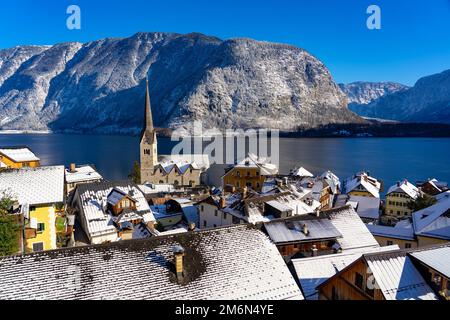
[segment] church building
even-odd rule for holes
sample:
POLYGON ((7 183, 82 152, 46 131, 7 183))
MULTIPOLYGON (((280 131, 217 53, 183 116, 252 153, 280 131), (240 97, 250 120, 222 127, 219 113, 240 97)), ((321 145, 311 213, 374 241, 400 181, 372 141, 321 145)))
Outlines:
POLYGON ((156 133, 153 124, 148 79, 146 85, 145 111, 144 126, 141 136, 140 143, 140 165, 141 183, 144 184, 148 183, 153 184, 171 184, 182 187, 193 187, 201 185, 205 182, 205 173, 209 166, 209 157, 206 155, 182 155, 158 156, 157 139, 156 133))

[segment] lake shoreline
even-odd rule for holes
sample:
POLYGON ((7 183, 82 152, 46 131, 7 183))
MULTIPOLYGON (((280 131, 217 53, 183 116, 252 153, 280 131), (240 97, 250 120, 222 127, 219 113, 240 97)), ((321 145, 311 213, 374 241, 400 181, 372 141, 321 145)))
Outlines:
MULTIPOLYGON (((450 124, 432 123, 406 123, 373 121, 367 124, 329 124, 313 128, 305 128, 294 131, 278 131, 279 137, 284 138, 292 138, 296 139, 301 138, 422 138, 445 138, 450 137, 450 124)), ((0 130, 0 135, 18 135, 49 134, 99 136, 119 136, 138 137, 139 134, 128 132, 101 132, 68 130, 46 131, 24 130, 0 130)), ((175 130, 168 128, 156 128, 157 136, 170 139, 175 130)), ((214 138, 220 135, 205 135, 193 136, 186 135, 182 137, 199 138, 214 138)), ((228 137, 249 136, 247 135, 240 135, 236 133, 228 137)))

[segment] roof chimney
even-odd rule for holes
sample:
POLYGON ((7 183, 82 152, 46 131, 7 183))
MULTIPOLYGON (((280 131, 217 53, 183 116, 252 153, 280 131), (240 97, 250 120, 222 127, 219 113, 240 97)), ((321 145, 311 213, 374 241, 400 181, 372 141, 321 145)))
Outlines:
POLYGON ((226 198, 223 196, 221 196, 219 202, 219 208, 222 209, 226 207, 226 198))
POLYGON ((316 245, 313 245, 311 248, 311 255, 314 257, 318 255, 318 250, 316 245))
POLYGON ((180 283, 183 280, 184 274, 184 261, 185 251, 183 247, 179 245, 177 245, 173 247, 174 259, 175 269, 177 278, 180 283))
POLYGON ((306 224, 303 224, 302 227, 302 231, 306 236, 309 235, 309 230, 306 224))
POLYGON ((196 230, 196 224, 193 222, 191 222, 190 224, 189 222, 188 231, 192 231, 191 232, 196 230))
POLYGON ((70 172, 72 173, 76 172, 76 165, 73 163, 71 163, 70 166, 70 172))
POLYGON ((244 188, 243 186, 242 193, 242 199, 243 199, 247 198, 248 192, 248 188, 246 185, 244 188))

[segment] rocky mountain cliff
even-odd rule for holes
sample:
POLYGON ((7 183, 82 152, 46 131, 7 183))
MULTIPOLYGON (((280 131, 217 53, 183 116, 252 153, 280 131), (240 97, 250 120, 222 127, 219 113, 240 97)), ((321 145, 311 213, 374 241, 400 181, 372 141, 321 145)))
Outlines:
POLYGON ((347 109, 347 98, 335 83, 326 67, 316 58, 302 49, 291 46, 244 39, 223 40, 199 34, 139 33, 129 38, 100 40, 88 43, 67 43, 50 46, 18 47, 0 51, 0 129, 72 131, 111 133, 136 133, 140 131, 143 117, 143 112, 145 77, 149 78, 154 120, 156 126, 176 128, 187 124, 194 120, 202 120, 205 127, 234 128, 264 127, 291 130, 300 127, 312 127, 328 123, 362 122, 363 120, 347 109))
POLYGON ((414 87, 383 96, 366 105, 353 105, 349 108, 363 116, 409 122, 429 122, 450 123, 450 69, 441 73, 425 77, 418 80, 414 87))
POLYGON ((347 84, 339 84, 339 86, 343 92, 347 95, 349 104, 354 105, 364 105, 368 104, 377 99, 383 96, 408 89, 409 87, 405 85, 397 83, 391 82, 355 82, 347 84))

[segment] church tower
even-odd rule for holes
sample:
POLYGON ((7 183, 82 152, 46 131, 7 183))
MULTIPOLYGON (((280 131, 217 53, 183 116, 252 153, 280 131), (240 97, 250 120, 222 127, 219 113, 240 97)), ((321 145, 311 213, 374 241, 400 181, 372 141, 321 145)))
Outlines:
POLYGON ((140 165, 141 183, 152 182, 152 178, 154 173, 154 167, 158 164, 157 141, 156 133, 153 126, 151 106, 150 99, 148 79, 146 81, 146 91, 145 110, 144 127, 141 134, 140 147, 140 165))

